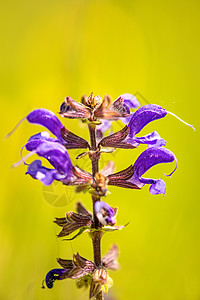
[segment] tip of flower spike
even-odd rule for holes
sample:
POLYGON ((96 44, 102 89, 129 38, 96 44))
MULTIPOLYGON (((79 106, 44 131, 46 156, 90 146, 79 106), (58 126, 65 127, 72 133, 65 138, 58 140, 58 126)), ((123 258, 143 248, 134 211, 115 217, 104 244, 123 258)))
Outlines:
POLYGON ((164 174, 165 176, 170 177, 171 177, 171 176, 176 170, 178 166, 178 162, 176 157, 175 156, 176 165, 173 171, 169 174, 164 174))
POLYGON ((167 112, 167 113, 172 115, 173 116, 186 125, 190 127, 195 131, 196 131, 195 127, 192 125, 186 122, 173 113, 168 111, 167 112))
POLYGON ((14 133, 19 126, 26 118, 25 116, 24 118, 20 120, 14 128, 6 135, 4 139, 6 140, 8 138, 14 133))

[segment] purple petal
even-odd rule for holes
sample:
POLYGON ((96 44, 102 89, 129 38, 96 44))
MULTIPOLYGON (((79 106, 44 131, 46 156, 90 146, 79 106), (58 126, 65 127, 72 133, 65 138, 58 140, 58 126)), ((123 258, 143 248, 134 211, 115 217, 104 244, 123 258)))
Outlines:
POLYGON ((62 124, 55 114, 49 110, 45 109, 37 109, 28 114, 27 118, 28 122, 35 124, 41 125, 45 127, 54 134, 57 138, 62 140, 62 139, 60 131, 64 126, 62 124))
POLYGON ((58 142, 58 140, 54 138, 51 138, 48 132, 41 132, 39 133, 34 135, 30 137, 28 141, 25 146, 28 151, 32 151, 34 150, 41 144, 45 141, 58 142))
POLYGON ((146 178, 144 178, 140 177, 149 170, 149 169, 157 164, 162 163, 167 163, 172 162, 176 159, 173 153, 167 149, 163 148, 153 147, 151 147, 147 149, 139 156, 134 165, 134 174, 132 178, 129 181, 141 187, 146 184, 151 184, 150 190, 150 193, 155 194, 160 194, 160 193, 164 194, 166 190, 165 184, 162 180, 158 180, 146 178))
POLYGON ((140 106, 140 104, 136 97, 134 95, 127 93, 123 94, 119 97, 123 98, 124 102, 130 109, 134 109, 140 106))
POLYGON ((105 120, 101 119, 100 122, 101 120, 101 124, 97 126, 97 135, 99 139, 103 137, 104 132, 110 129, 112 125, 112 122, 108 120, 105 120))
POLYGON ((176 159, 173 153, 167 149, 163 148, 153 147, 151 147, 147 149, 139 156, 134 165, 135 169, 134 175, 135 174, 139 177, 141 176, 152 167, 157 164, 162 163, 167 163, 172 162, 176 159))
POLYGON ((146 144, 150 147, 154 146, 159 147, 164 146, 166 145, 166 141, 160 137, 160 135, 155 131, 142 137, 135 137, 131 139, 129 139, 129 134, 127 138, 127 142, 131 144, 136 147, 140 144, 146 144))
MULTIPOLYGON (((128 107, 128 111, 129 111, 128 113, 130 113, 130 110, 131 109, 135 109, 139 107, 140 105, 139 101, 137 100, 135 96, 131 94, 126 93, 124 94, 123 94, 119 97, 123 98, 123 100, 124 106, 128 107)), ((121 120, 124 124, 128 124, 132 116, 132 115, 131 113, 130 116, 123 118, 121 118, 121 120)))
POLYGON ((133 113, 131 113, 128 117, 122 118, 119 119, 125 124, 128 124, 130 121, 133 115, 133 113))
POLYGON ((26 174, 28 174, 33 178, 41 181, 44 185, 48 186, 49 185, 56 179, 58 180, 59 176, 63 178, 66 176, 64 176, 59 174, 57 170, 53 169, 50 169, 42 166, 42 162, 39 160, 35 160, 29 165, 26 174))
POLYGON ((66 270, 62 268, 63 269, 59 268, 57 269, 53 269, 48 272, 45 279, 46 284, 49 289, 51 289, 53 286, 54 281, 56 280, 60 280, 62 279, 61 276, 62 275, 66 272, 66 270))
POLYGON ((142 128, 148 124, 149 122, 165 117, 167 113, 165 109, 157 105, 153 105, 149 104, 151 105, 146 105, 142 107, 141 107, 133 114, 128 126, 130 129, 129 135, 130 137, 134 137, 136 134, 140 132, 142 128))
POLYGON ((51 164, 59 173, 71 176, 72 174, 72 167, 73 167, 67 151, 64 146, 58 143, 46 141, 43 141, 36 149, 35 151, 38 155, 43 157, 47 159, 51 164))
POLYGON ((105 202, 101 201, 97 201, 96 203, 95 201, 95 212, 97 217, 101 224, 105 226, 105 225, 109 225, 113 226, 116 222, 115 215, 116 214, 112 207, 111 207, 105 202))
POLYGON ((151 185, 149 189, 149 192, 153 195, 159 194, 163 194, 163 196, 166 192, 166 186, 165 182, 161 179, 157 180, 156 181, 156 182, 152 184, 151 185))

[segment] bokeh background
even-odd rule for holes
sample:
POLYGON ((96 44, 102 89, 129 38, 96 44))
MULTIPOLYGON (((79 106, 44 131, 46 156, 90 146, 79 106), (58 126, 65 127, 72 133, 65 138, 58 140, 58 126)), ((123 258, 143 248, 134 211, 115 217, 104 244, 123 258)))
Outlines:
MULTIPOLYGON (((169 115, 163 119, 150 124, 142 131, 143 135, 156 129, 167 142, 167 147, 174 152, 178 159, 179 166, 172 178, 165 177, 167 192, 165 197, 150 195, 146 186, 140 192, 111 187, 107 200, 111 205, 119 207, 118 224, 130 223, 128 227, 122 231, 105 235, 102 248, 103 254, 107 252, 112 243, 117 243, 120 248, 120 271, 110 273, 114 281, 114 286, 110 291, 111 299, 164 300, 200 300, 200 232, 199 175, 199 101, 200 97, 199 80, 200 53, 199 30, 199 1, 177 1, 79 0, 37 1, 9 0, 2 2, 0 11, 1 35, 0 55, 1 59, 0 82, 1 112, 1 130, 0 134, 1 152, 0 259, 0 299, 30 299, 47 300, 88 299, 88 291, 76 290, 74 281, 69 280, 57 282, 52 290, 41 289, 42 282, 48 270, 57 267, 56 257, 70 258, 75 251, 92 260, 91 240, 85 234, 70 243, 56 239, 59 228, 52 222, 55 216, 62 217, 67 210, 73 210, 75 201, 80 200, 91 210, 90 196, 77 194, 71 189, 66 189, 60 183, 44 189, 41 183, 25 175, 26 167, 22 165, 15 169, 11 169, 12 164, 20 159, 20 150, 31 134, 38 133, 42 129, 24 122, 12 136, 5 141, 4 136, 32 109, 42 107, 58 112, 64 97, 69 95, 78 101, 83 94, 89 95, 92 91, 97 95, 109 94, 115 99, 122 93, 134 93, 143 105, 147 102, 161 105, 196 126, 196 132, 169 115)), ((122 150, 102 156, 101 166, 110 159, 114 160, 118 171, 134 162, 138 155, 145 147, 141 146, 135 150, 122 150)), ((88 139, 87 127, 81 126, 77 120, 63 120, 66 127, 88 139)), ((174 168, 174 163, 154 167, 147 175, 162 178, 174 168)), ((89 168, 87 159, 80 161, 80 165, 89 168)), ((71 151, 72 161, 79 151, 71 151)), ((120 129, 121 124, 115 123, 114 130, 120 129)))

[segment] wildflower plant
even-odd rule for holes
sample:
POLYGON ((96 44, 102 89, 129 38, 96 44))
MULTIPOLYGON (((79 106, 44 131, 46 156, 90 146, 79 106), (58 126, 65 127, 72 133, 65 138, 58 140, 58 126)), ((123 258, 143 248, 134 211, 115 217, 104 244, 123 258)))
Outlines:
POLYGON ((165 148, 166 142, 156 131, 140 137, 141 130, 149 123, 155 120, 163 118, 168 114, 172 114, 159 106, 150 104, 142 106, 132 94, 122 94, 113 103, 111 97, 107 95, 103 99, 92 94, 88 97, 83 96, 80 104, 69 97, 66 97, 60 108, 60 117, 80 120, 88 125, 90 137, 89 142, 67 129, 60 121, 54 113, 46 109, 35 109, 26 118, 29 123, 41 125, 46 128, 49 132, 44 131, 31 136, 24 147, 30 152, 22 161, 27 165, 27 173, 33 178, 39 180, 46 186, 50 185, 54 181, 58 181, 67 186, 75 186, 77 192, 87 192, 91 195, 93 209, 90 213, 80 202, 76 203, 76 212, 70 211, 63 217, 56 218, 54 222, 61 228, 58 237, 65 237, 65 240, 72 240, 84 232, 88 232, 93 244, 93 261, 88 260, 77 253, 73 255, 72 259, 64 259, 58 258, 57 261, 60 267, 49 271, 45 279, 46 286, 51 289, 55 281, 71 278, 75 280, 78 288, 89 287, 89 298, 104 299, 104 294, 112 285, 112 279, 108 274, 108 270, 116 270, 120 267, 117 261, 119 250, 114 243, 106 255, 102 257, 101 250, 101 240, 105 233, 122 229, 126 226, 116 226, 116 217, 118 210, 101 199, 106 197, 109 185, 124 188, 140 190, 145 185, 149 185, 149 191, 152 195, 165 194, 166 190, 166 185, 163 179, 157 179, 147 178, 143 176, 149 169, 158 164, 176 162, 176 166, 170 177, 177 168, 177 159, 171 151, 165 148), (133 149, 139 146, 144 143, 147 147, 132 164, 125 169, 114 174, 114 162, 110 161, 103 169, 99 171, 99 161, 102 153, 111 152, 118 148, 127 149, 133 149), (72 149, 87 149, 82 153, 78 155, 77 160, 87 155, 91 163, 91 173, 87 172, 72 164, 68 151, 72 149), (111 122, 120 120, 125 124, 121 130, 104 137, 104 132, 111 127, 111 122), (25 162, 26 157, 31 157, 32 153, 44 158, 52 165, 52 168, 46 168, 38 158, 29 164, 25 162), (51 132, 55 137, 49 136, 51 132))

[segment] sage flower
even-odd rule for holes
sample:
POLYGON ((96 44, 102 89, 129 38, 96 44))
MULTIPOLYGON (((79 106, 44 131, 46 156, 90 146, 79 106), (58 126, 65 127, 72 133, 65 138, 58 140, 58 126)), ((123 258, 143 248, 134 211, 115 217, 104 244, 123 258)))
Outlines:
POLYGON ((135 162, 133 166, 132 165, 128 168, 119 172, 114 174, 108 175, 108 185, 113 185, 126 188, 138 189, 142 188, 146 184, 150 184, 149 192, 153 195, 160 194, 165 194, 166 190, 166 186, 165 182, 161 179, 155 179, 145 178, 141 176, 146 173, 149 169, 158 164, 163 163, 168 163, 176 161, 176 166, 173 172, 167 176, 171 176, 177 168, 177 162, 176 158, 173 153, 169 150, 164 148, 156 147, 150 147, 140 154, 140 155, 135 162))
POLYGON ((133 113, 127 126, 126 126, 121 130, 115 133, 104 138, 99 142, 99 146, 112 147, 118 148, 131 149, 136 147, 140 144, 146 144, 150 147, 151 146, 156 146, 160 147, 166 145, 166 141, 160 137, 160 135, 155 131, 151 133, 141 137, 136 137, 137 134, 148 124, 153 121, 163 118, 168 114, 171 114, 180 120, 180 121, 194 129, 194 127, 160 106, 153 104, 149 104, 139 108, 135 113, 133 113))
POLYGON ((109 205, 105 202, 101 201, 96 201, 94 206, 95 208, 95 212, 98 219, 101 224, 105 226, 108 225, 109 225, 113 226, 116 222, 115 216, 116 214, 116 210, 114 209, 109 205))
POLYGON ((47 168, 43 166, 41 160, 36 160, 29 164, 26 174, 28 174, 32 177, 41 181, 45 185, 49 185, 55 180, 61 181, 67 185, 72 185, 85 184, 92 179, 90 174, 86 172, 81 170, 78 168, 73 166, 67 151, 65 147, 62 144, 44 140, 45 141, 40 141, 40 145, 35 148, 32 145, 32 154, 36 153, 38 155, 48 160, 50 164, 55 168, 53 169, 47 168))
POLYGON ((26 118, 27 119, 29 123, 35 124, 43 126, 47 129, 54 135, 56 136, 56 138, 52 138, 47 132, 43 132, 39 133, 38 134, 31 137, 26 145, 27 150, 31 151, 30 146, 32 149, 32 145, 36 147, 38 145, 44 140, 55 142, 58 142, 62 144, 68 149, 85 148, 89 147, 89 145, 87 141, 71 132, 65 128, 55 114, 49 110, 45 109, 37 109, 30 112, 26 118))

